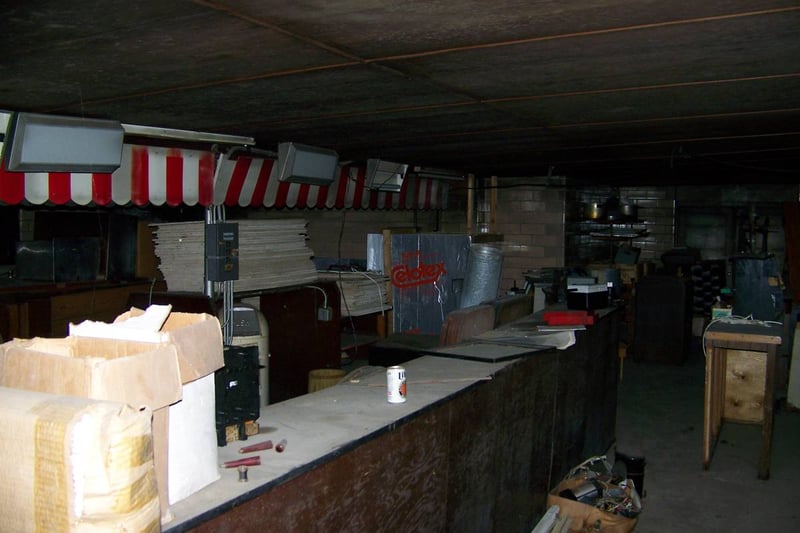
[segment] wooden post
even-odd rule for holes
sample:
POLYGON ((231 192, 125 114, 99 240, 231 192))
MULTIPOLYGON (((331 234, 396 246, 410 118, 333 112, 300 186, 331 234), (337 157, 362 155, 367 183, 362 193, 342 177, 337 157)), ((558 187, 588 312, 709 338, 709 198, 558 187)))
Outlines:
POLYGON ((475 204, 474 200, 475 196, 475 178, 474 174, 467 174, 467 201, 466 224, 466 233, 471 236, 474 232, 474 227, 475 217, 474 210, 475 204))
POLYGON ((489 214, 489 233, 493 234, 497 233, 496 223, 497 201, 497 191, 498 177, 493 175, 490 179, 490 191, 489 214))
MULTIPOLYGON (((387 299, 387 303, 390 308, 393 304, 393 295, 391 277, 391 273, 392 263, 391 259, 392 247, 391 243, 392 237, 392 229, 384 229, 382 232, 383 240, 382 244, 383 258, 383 274, 390 279, 386 283, 387 299)), ((391 308, 383 316, 379 316, 377 326, 379 336, 384 338, 392 334, 393 330, 393 312, 391 308)))

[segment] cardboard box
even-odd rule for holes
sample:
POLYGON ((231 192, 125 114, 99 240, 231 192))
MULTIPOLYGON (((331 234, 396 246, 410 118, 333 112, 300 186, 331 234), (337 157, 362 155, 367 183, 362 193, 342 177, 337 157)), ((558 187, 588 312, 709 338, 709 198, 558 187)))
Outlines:
MULTIPOLYGON (((217 318, 206 314, 170 313, 160 332, 150 335, 142 335, 153 342, 146 342, 72 335, 66 338, 17 340, 6 343, 0 348, 0 385, 14 388, 122 402, 134 407, 147 406, 153 410, 153 440, 155 464, 163 523, 172 519, 169 510, 169 407, 183 398, 183 385, 212 373, 224 365, 221 330, 217 318)), ((136 308, 116 318, 115 323, 144 312, 136 308)), ((195 434, 184 434, 184 438, 190 442, 195 434)), ((211 459, 216 470, 216 453, 211 459)), ((208 469, 197 469, 198 474, 208 469)), ((185 475, 195 475, 193 470, 185 475)))
POLYGON ((182 395, 177 350, 172 344, 156 345, 143 342, 71 337, 52 339, 48 338, 18 339, 3 344, 0 385, 7 387, 125 403, 135 408, 145 406, 154 411, 179 401, 182 395))
POLYGON ((160 518, 158 494, 153 465, 150 412, 137 410, 119 403, 0 387, 0 447, 3 451, 0 461, 0 501, 3 507, 2 531, 26 532, 44 531, 89 532, 156 531, 160 518))
MULTIPOLYGON (((157 338, 158 342, 174 346, 177 351, 181 383, 185 384, 206 376, 224 366, 223 343, 220 323, 216 317, 203 313, 189 313, 171 312, 162 327, 157 338)), ((113 323, 119 323, 144 313, 142 309, 133 308, 115 319, 113 323)))
POLYGON ((181 400, 182 394, 177 347, 171 344, 157 344, 123 340, 70 336, 58 339, 38 338, 26 340, 16 339, 5 344, 0 352, 0 385, 19 389, 125 403, 135 408, 146 406, 152 409, 153 452, 162 522, 172 520, 167 497, 168 491, 167 461, 169 405, 181 400))
MULTIPOLYGON (((164 523, 170 520, 170 513, 163 510, 219 479, 213 373, 224 365, 223 345, 221 327, 217 317, 203 313, 187 313, 171 312, 158 333, 147 338, 157 344, 175 348, 177 357, 181 386, 181 402, 171 404, 164 412, 154 413, 154 432, 165 437, 154 440, 154 452, 164 523)), ((144 314, 142 309, 132 308, 115 319, 114 325, 144 314)))

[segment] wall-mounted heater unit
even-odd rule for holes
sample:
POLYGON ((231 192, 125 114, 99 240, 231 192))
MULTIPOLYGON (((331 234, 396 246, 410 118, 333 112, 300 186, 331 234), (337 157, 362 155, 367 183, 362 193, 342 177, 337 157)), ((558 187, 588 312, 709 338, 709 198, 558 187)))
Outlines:
POLYGON ((312 184, 313 185, 330 185, 335 180, 338 163, 338 155, 336 151, 329 149, 288 142, 278 144, 278 160, 277 158, 279 180, 283 182, 312 184))
POLYGON ((418 178, 423 178, 461 181, 465 179, 465 175, 463 172, 452 170, 438 168, 419 166, 414 166, 412 171, 418 178))
POLYGON ((5 166, 8 171, 31 172, 63 172, 110 173, 120 167, 124 133, 121 123, 115 121, 29 113, 15 113, 9 126, 5 149, 5 166))
POLYGON ((405 177, 409 165, 405 164, 396 163, 379 159, 368 159, 366 169, 366 185, 368 189, 393 192, 398 192, 401 190, 405 177))

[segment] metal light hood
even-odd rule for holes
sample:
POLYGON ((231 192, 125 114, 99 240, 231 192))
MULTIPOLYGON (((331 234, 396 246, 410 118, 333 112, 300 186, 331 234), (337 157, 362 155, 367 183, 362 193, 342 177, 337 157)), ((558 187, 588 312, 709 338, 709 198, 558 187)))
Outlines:
POLYGON ((458 171, 446 169, 421 166, 413 166, 412 172, 418 177, 445 180, 463 181, 465 178, 465 173, 458 171))
POLYGON ((409 166, 408 164, 396 163, 375 158, 367 160, 366 173, 366 185, 368 189, 381 191, 398 192, 401 190, 409 166))
POLYGON ((115 121, 79 117, 20 112, 13 114, 4 139, 4 153, 5 169, 14 172, 65 172, 88 173, 110 173, 120 167, 124 133, 120 123, 115 121))
POLYGON ((158 127, 129 124, 122 123, 123 132, 127 135, 158 139, 174 140, 192 142, 202 142, 216 144, 236 145, 251 146, 255 144, 254 138, 250 137, 186 130, 158 127))

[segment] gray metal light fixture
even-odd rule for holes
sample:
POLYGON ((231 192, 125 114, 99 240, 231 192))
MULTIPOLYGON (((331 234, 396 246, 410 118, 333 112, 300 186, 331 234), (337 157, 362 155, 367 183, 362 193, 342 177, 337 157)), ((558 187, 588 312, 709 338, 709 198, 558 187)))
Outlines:
POLYGON ((463 181, 465 178, 465 173, 458 171, 438 168, 419 166, 414 166, 412 170, 415 175, 420 178, 425 178, 445 180, 450 180, 463 181))
POLYGON ((251 146, 255 144, 254 137, 249 137, 178 129, 127 124, 123 123, 122 127, 126 135, 160 139, 175 140, 191 142, 199 142, 215 144, 251 146))
POLYGON ((277 164, 279 181, 285 182, 318 185, 331 185, 335 179, 338 166, 338 153, 334 150, 290 142, 279 143, 277 164))
POLYGON ((407 164, 396 163, 375 158, 367 160, 366 175, 366 186, 368 189, 381 191, 398 192, 401 190, 409 165, 407 164))
POLYGON ((5 166, 8 171, 31 172, 92 172, 105 173, 112 172, 120 166, 124 133, 122 126, 117 121, 28 113, 14 113, 9 125, 4 148, 5 166))

